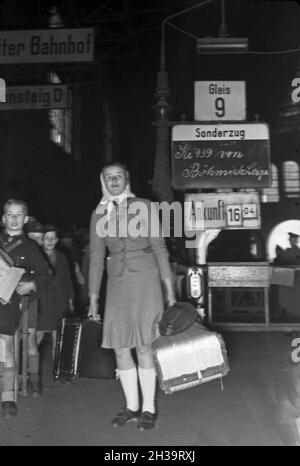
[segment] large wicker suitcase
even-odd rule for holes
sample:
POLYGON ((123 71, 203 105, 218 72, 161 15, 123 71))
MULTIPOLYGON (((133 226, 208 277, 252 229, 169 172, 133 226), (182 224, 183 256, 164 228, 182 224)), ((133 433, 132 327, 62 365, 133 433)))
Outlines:
POLYGON ((72 380, 78 377, 111 378, 115 378, 115 370, 116 364, 113 350, 110 350, 101 348, 102 334, 102 323, 86 319, 86 320, 69 318, 64 318, 58 323, 56 348, 54 362, 53 375, 55 380, 62 380, 67 379, 72 380))
POLYGON ((221 378, 228 373, 229 367, 225 345, 221 336, 214 332, 209 331, 198 322, 195 322, 190 328, 180 334, 169 336, 160 336, 153 344, 153 354, 160 387, 165 393, 170 394, 177 391, 182 390, 216 379, 221 378))

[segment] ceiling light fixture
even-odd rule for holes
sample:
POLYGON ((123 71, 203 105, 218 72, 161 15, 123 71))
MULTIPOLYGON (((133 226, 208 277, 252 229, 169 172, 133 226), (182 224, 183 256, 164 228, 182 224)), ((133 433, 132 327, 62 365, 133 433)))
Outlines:
POLYGON ((203 54, 227 54, 244 53, 248 51, 248 38, 243 38, 229 37, 229 36, 225 19, 225 0, 221 0, 222 8, 222 20, 219 31, 218 37, 213 37, 197 38, 197 52, 203 54))

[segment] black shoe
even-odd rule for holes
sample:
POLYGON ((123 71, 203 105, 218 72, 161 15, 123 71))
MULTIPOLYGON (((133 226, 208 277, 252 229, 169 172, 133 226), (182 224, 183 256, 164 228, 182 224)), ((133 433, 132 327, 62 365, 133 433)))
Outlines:
POLYGON ((112 423, 111 423, 113 427, 120 427, 132 421, 136 421, 138 419, 140 412, 139 410, 135 411, 131 411, 130 409, 126 408, 124 408, 121 412, 117 414, 117 416, 113 419, 112 423))
POLYGON ((16 403, 11 401, 6 401, 8 402, 2 402, 2 417, 7 418, 11 418, 16 416, 17 414, 17 407, 16 403))
POLYGON ((147 411, 143 411, 141 415, 138 422, 137 428, 142 431, 145 430, 149 430, 154 428, 155 426, 155 422, 157 418, 157 414, 155 413, 151 413, 147 411))

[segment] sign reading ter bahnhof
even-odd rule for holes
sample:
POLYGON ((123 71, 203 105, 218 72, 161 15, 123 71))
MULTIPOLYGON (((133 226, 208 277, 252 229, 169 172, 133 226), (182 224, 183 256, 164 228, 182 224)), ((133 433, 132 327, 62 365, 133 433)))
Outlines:
POLYGON ((55 62, 89 62, 94 60, 94 28, 85 28, 63 29, 57 29, 32 30, 14 31, 0 31, 0 64, 30 63, 55 62))
POLYGON ((262 123, 256 124, 200 124, 177 124, 172 129, 172 184, 175 189, 232 188, 261 188, 268 187, 270 183, 270 161, 269 132, 268 125, 262 123))

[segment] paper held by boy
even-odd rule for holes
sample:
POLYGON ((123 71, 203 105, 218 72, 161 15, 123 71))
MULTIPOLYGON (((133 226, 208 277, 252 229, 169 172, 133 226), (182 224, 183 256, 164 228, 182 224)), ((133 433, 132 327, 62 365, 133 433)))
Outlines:
POLYGON ((5 305, 9 302, 21 278, 25 271, 23 268, 12 267, 8 265, 0 254, 0 302, 5 305))

